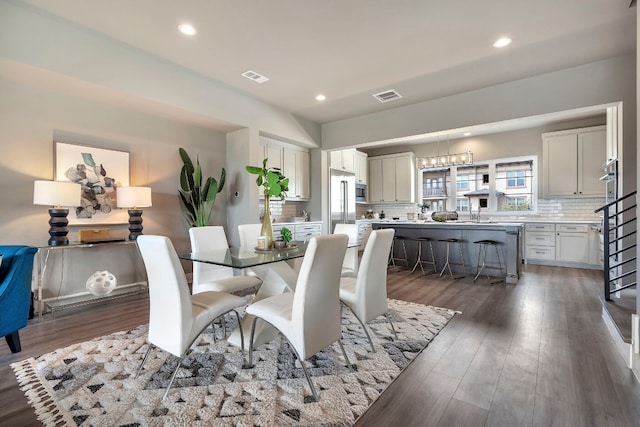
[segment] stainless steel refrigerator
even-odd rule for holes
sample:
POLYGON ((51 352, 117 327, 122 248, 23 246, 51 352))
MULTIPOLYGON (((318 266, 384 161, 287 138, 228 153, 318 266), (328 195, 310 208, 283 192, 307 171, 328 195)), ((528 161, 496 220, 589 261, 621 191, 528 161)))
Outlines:
POLYGON ((356 213, 355 182, 355 173, 347 172, 336 169, 330 169, 331 229, 332 233, 336 223, 355 223, 356 213))

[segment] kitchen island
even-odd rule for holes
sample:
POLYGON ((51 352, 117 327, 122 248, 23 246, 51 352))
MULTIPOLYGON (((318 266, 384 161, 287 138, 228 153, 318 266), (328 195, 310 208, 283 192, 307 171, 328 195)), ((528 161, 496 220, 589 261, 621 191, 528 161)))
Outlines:
MULTIPOLYGON (((402 221, 392 220, 372 223, 372 229, 395 228, 396 235, 408 238, 405 242, 409 264, 409 268, 413 268, 417 257, 417 242, 412 240, 418 237, 427 237, 433 239, 433 247, 437 267, 439 273, 445 263, 446 253, 446 243, 438 241, 443 239, 454 238, 461 240, 465 266, 464 274, 472 276, 476 274, 480 245, 473 242, 487 239, 497 241, 500 253, 503 270, 506 270, 506 283, 516 284, 519 279, 523 257, 523 223, 515 223, 454 221, 441 222, 431 221, 402 221)), ((498 266, 495 252, 492 248, 487 252, 486 265, 498 266)), ((499 270, 485 269, 479 279, 480 281, 485 274, 492 276, 500 276, 499 270)), ((463 273, 462 266, 451 265, 452 270, 456 273, 463 273)), ((451 253, 452 260, 457 260, 458 250, 454 247, 451 253)), ((395 245, 395 256, 401 256, 401 245, 395 245)))

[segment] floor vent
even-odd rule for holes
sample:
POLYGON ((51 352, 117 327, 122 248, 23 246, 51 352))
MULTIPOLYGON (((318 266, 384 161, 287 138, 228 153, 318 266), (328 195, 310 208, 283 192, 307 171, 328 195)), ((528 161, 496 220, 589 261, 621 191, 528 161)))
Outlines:
POLYGON ((388 90, 386 91, 380 92, 372 95, 376 98, 376 99, 383 103, 389 102, 395 100, 402 98, 402 97, 399 93, 394 90, 388 90))
POLYGON ((249 70, 241 74, 242 76, 254 81, 258 83, 263 83, 269 80, 269 78, 253 71, 249 70))

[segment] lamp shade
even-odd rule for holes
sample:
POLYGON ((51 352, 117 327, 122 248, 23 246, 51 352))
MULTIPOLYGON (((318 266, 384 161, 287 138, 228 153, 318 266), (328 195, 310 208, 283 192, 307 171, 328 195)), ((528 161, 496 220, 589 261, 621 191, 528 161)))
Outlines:
POLYGON ((152 206, 151 191, 151 187, 134 187, 131 186, 127 187, 119 187, 116 189, 117 201, 117 206, 121 208, 133 208, 148 207, 152 206))
POLYGON ((61 181, 36 180, 34 183, 34 194, 33 203, 36 205, 43 205, 60 207, 63 206, 79 206, 81 202, 81 185, 77 183, 61 181))

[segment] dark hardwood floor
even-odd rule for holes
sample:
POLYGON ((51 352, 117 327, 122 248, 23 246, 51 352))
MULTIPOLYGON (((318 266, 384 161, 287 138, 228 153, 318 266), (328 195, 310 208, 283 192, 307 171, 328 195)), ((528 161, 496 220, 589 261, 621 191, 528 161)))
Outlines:
MULTIPOLYGON (((389 273, 388 297, 454 309, 461 311, 358 421, 356 426, 640 426, 640 386, 615 349, 601 317, 602 307, 598 294, 601 286, 601 272, 575 269, 527 265, 518 285, 473 283, 471 277, 455 281, 401 271, 389 273)), ((109 333, 134 327, 147 322, 148 304, 146 297, 141 296, 59 314, 57 319, 41 323, 33 322, 21 332, 23 352, 13 355, 4 343, 0 343, 0 425, 15 426, 39 425, 8 364, 71 344, 109 333)))

